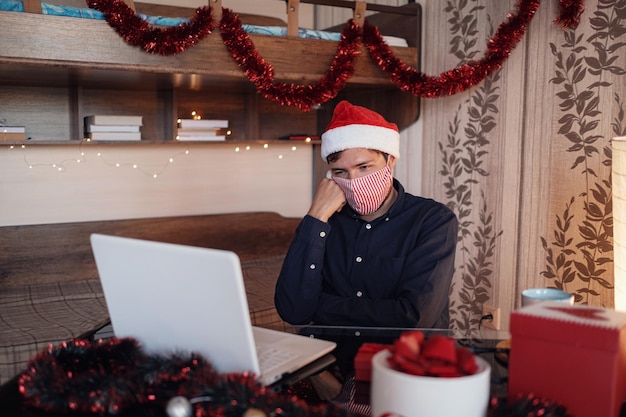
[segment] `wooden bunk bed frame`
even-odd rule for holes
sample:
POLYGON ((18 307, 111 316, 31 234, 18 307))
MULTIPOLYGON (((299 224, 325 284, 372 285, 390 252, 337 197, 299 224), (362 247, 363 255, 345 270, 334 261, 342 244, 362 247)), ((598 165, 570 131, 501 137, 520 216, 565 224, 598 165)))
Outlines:
MULTIPOLYGON (((53 17, 41 14, 41 0, 23 0, 26 13, 0 12, 0 26, 4 28, 0 33, 0 81, 10 82, 31 77, 41 83, 65 77, 80 80, 94 86, 136 81, 150 85, 176 85, 181 77, 192 76, 202 85, 217 84, 224 88, 244 90, 253 88, 226 49, 219 34, 214 33, 176 57, 149 54, 124 42, 104 21, 58 16, 53 17)), ((385 35, 405 37, 412 32, 414 39, 408 39, 409 47, 391 47, 394 54, 404 62, 419 69, 420 7, 415 3, 400 7, 369 5, 363 1, 327 0, 288 0, 286 9, 289 37, 250 35, 254 44, 265 60, 273 66, 276 80, 303 84, 315 82, 328 70, 329 64, 336 52, 337 42, 297 38, 298 13, 301 2, 354 8, 354 18, 362 23, 367 9, 398 12, 392 19, 386 19, 381 13, 368 17, 385 35), (398 18, 406 20, 407 24, 398 24, 398 18)), ((335 100, 347 99, 377 110, 403 128, 414 122, 419 114, 419 99, 398 89, 373 62, 366 49, 362 45, 360 58, 356 60, 354 74, 335 100)), ((194 9, 174 6, 162 6, 124 0, 139 13, 177 17, 192 16, 194 9)), ((266 25, 278 25, 277 19, 239 14, 243 23, 266 25)), ((208 0, 214 11, 221 14, 222 0, 208 0)), ((325 126, 332 114, 319 113, 319 126, 325 126)), ((56 3, 85 6, 84 1, 64 0, 56 3)))

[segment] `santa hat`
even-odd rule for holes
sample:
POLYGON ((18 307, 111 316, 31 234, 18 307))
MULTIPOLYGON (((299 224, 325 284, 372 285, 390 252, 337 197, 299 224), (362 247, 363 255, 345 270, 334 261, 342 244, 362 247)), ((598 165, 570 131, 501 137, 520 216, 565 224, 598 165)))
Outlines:
POLYGON ((364 107, 353 105, 346 101, 341 101, 335 108, 332 119, 321 137, 321 155, 324 160, 332 153, 355 148, 363 148, 381 151, 399 158, 399 132, 396 124, 388 122, 379 114, 364 107))

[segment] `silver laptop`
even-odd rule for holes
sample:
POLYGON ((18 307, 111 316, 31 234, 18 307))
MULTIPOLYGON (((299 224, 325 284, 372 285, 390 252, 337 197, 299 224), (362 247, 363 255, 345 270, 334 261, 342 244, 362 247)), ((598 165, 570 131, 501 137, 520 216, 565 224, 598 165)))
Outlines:
POLYGON ((218 371, 224 373, 249 371, 257 375, 262 384, 269 385, 325 356, 335 348, 335 343, 319 339, 251 326, 250 317, 239 257, 233 252, 96 234, 92 234, 91 242, 115 337, 132 337, 138 340, 148 352, 162 353, 185 352, 196 352, 207 358, 218 371), (265 370, 259 356, 265 356, 268 352, 283 359, 278 364, 274 358, 265 370))

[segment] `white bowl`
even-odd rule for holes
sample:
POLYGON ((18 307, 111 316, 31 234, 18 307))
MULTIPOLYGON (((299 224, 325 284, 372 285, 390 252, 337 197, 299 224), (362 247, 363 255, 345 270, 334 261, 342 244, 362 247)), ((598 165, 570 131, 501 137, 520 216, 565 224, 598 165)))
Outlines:
POLYGON ((548 301, 563 302, 572 305, 574 302, 574 295, 558 289, 552 288, 530 288, 532 289, 527 289, 522 292, 522 306, 526 306, 548 301))
POLYGON ((374 355, 372 362, 371 404, 373 417, 387 416, 418 417, 486 417, 490 396, 490 383, 491 367, 483 358, 476 357, 478 372, 472 375, 447 378, 412 375, 392 369, 388 364, 389 350, 384 350, 374 355))

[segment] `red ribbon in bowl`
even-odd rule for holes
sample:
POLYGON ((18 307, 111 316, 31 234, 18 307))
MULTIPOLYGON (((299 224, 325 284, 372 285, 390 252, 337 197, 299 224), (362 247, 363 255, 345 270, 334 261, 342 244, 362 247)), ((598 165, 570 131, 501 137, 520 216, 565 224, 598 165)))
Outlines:
POLYGON ((390 349, 389 364, 393 369, 413 375, 441 377, 457 377, 475 374, 478 369, 474 355, 468 348, 458 346, 453 338, 441 335, 432 335, 426 339, 422 331, 416 330, 402 333, 390 349))

